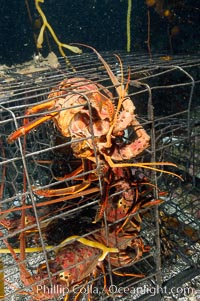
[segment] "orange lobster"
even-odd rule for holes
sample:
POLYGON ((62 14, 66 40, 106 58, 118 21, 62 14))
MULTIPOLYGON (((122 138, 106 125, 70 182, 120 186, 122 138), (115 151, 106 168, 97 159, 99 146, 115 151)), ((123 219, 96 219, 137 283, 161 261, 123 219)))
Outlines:
MULTIPOLYGON (((106 216, 107 222, 112 223, 106 227, 102 221, 102 229, 97 229, 90 234, 83 237, 75 236, 70 237, 54 248, 55 252, 55 260, 47 262, 52 276, 52 281, 53 285, 60 285, 65 292, 73 291, 74 285, 81 285, 86 286, 92 275, 95 279, 99 266, 105 274, 103 261, 108 259, 107 254, 110 253, 109 259, 112 266, 117 268, 114 273, 121 276, 126 275, 137 277, 144 277, 144 274, 131 274, 121 273, 119 269, 126 266, 134 263, 140 259, 144 253, 149 252, 150 247, 144 244, 143 240, 140 236, 140 230, 142 219, 141 209, 150 207, 159 204, 161 200, 154 200, 151 194, 152 186, 149 186, 149 191, 146 191, 146 185, 148 188, 148 182, 143 184, 139 183, 138 186, 144 185, 144 189, 136 193, 136 183, 127 185, 127 182, 123 183, 119 182, 118 185, 122 186, 126 184, 126 189, 121 196, 112 196, 109 198, 108 205, 106 209, 106 216), (131 205, 131 197, 134 199, 131 205)), ((53 297, 57 297, 61 292, 52 292, 45 264, 40 265, 37 269, 37 273, 32 276, 27 270, 24 263, 21 263, 10 245, 4 240, 5 244, 10 251, 16 261, 18 262, 21 273, 21 279, 25 286, 31 285, 33 290, 31 294, 35 300, 48 300, 53 297)), ((106 291, 106 281, 104 285, 106 291)), ((79 293, 75 298, 78 299, 79 293)))

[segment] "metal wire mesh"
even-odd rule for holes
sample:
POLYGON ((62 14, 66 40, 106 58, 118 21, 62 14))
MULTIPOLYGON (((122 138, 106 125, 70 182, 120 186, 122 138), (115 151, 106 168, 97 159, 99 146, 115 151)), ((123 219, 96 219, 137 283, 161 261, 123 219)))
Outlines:
MULTIPOLYGON (((121 53, 124 71, 124 85, 128 76, 128 67, 131 71, 128 92, 136 107, 136 113, 140 122, 151 136, 151 146, 133 162, 172 162, 178 165, 178 169, 169 166, 165 169, 183 176, 183 182, 171 175, 133 168, 132 173, 138 176, 144 173, 158 186, 160 191, 167 191, 166 195, 161 198, 165 200, 157 209, 156 207, 143 214, 141 235, 146 243, 151 246, 151 252, 143 254, 140 260, 123 269, 130 273, 145 274, 144 278, 116 276, 111 272, 117 268, 112 267, 108 260, 105 264, 107 279, 107 286, 111 289, 108 296, 103 286, 103 276, 100 272, 96 277, 91 275, 87 287, 93 281, 95 289, 92 293, 93 300, 189 300, 191 296, 198 301, 199 269, 199 223, 200 205, 199 198, 200 164, 199 158, 200 146, 200 107, 198 102, 199 84, 199 68, 200 62, 197 57, 174 57, 172 61, 165 61, 158 54, 150 63, 147 55, 129 55, 121 53)), ((36 274, 38 265, 56 258, 53 251, 45 252, 45 244, 55 246, 71 235, 86 236, 101 227, 101 223, 94 227, 92 225, 102 190, 101 178, 92 185, 93 193, 86 195, 76 193, 69 196, 49 199, 35 194, 35 188, 43 189, 69 187, 77 183, 74 176, 64 180, 59 178, 70 173, 80 165, 80 160, 74 157, 71 147, 71 139, 63 137, 52 121, 44 123, 10 146, 6 140, 9 134, 23 124, 26 109, 46 100, 51 89, 64 79, 72 77, 83 77, 99 83, 114 93, 115 89, 101 63, 94 54, 85 54, 71 57, 71 63, 76 69, 76 73, 67 69, 64 61, 60 58, 60 67, 56 69, 48 68, 36 68, 34 72, 18 68, 8 68, 2 75, 0 85, 0 100, 1 118, 0 122, 1 140, 1 158, 0 167, 1 189, 1 220, 3 237, 1 237, 1 249, 6 248, 2 239, 7 239, 14 248, 19 248, 20 235, 26 230, 26 247, 42 246, 43 251, 26 254, 25 263, 31 274, 36 274), (22 229, 20 222, 22 205, 26 212, 26 216, 34 216, 34 223, 28 222, 22 229), (6 228, 2 222, 5 218, 13 223, 6 228)), ((5 290, 4 300, 35 300, 30 286, 20 281, 19 264, 10 254, 2 254, 5 290)), ((122 79, 121 69, 118 60, 110 53, 104 53, 104 58, 111 67, 116 76, 122 79)), ((87 300, 90 296, 84 287, 79 296, 81 300, 87 300)), ((79 176, 83 177, 89 174, 93 174, 97 171, 92 167, 86 173, 82 172, 79 176)), ((52 272, 47 268, 47 276, 49 283, 53 285, 52 272)), ((129 139, 134 139, 134 132, 128 132, 129 139)), ((71 293, 69 297, 72 301, 76 294, 71 293)), ((64 298, 64 292, 60 292, 60 299, 64 298)), ((37 281, 40 286, 42 278, 37 281)), ((30 117, 38 117, 38 113, 30 117)), ((57 301, 57 296, 51 298, 57 301)))

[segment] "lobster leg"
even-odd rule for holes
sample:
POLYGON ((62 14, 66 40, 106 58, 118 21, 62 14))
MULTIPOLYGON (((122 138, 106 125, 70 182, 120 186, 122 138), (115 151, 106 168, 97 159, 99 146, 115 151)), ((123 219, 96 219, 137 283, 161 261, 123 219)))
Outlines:
POLYGON ((123 230, 127 224, 132 226, 130 227, 134 229, 132 230, 137 230, 139 233, 140 229, 142 220, 139 211, 140 209, 149 208, 153 206, 160 205, 162 202, 162 200, 158 199, 156 200, 150 201, 142 205, 138 203, 131 211, 128 215, 127 217, 121 226, 117 231, 117 234, 123 230), (133 220, 134 218, 134 222, 133 220))
POLYGON ((38 195, 46 197, 60 196, 74 194, 78 193, 84 190, 88 187, 90 186, 91 182, 89 181, 84 181, 80 184, 79 184, 69 187, 57 189, 54 189, 38 190, 35 188, 34 194, 35 192, 38 195))
MULTIPOLYGON (((39 202, 41 203, 36 203, 36 207, 42 207, 48 205, 50 205, 61 202, 74 199, 80 197, 87 195, 89 195, 95 193, 99 193, 99 189, 98 187, 94 187, 86 190, 84 190, 80 192, 69 196, 65 196, 51 200, 45 201, 39 202)), ((19 207, 14 207, 3 211, 0 213, 4 214, 12 212, 15 212, 24 209, 30 209, 34 206, 30 205, 27 205, 19 207)))
POLYGON ((148 169, 156 171, 163 173, 169 174, 175 176, 181 180, 183 181, 182 177, 172 172, 164 170, 157 168, 153 166, 172 166, 177 167, 177 165, 173 163, 167 162, 156 162, 134 163, 114 163, 110 157, 104 154, 105 159, 111 168, 116 168, 133 167, 139 167, 148 169))
MULTIPOLYGON (((55 177, 55 179, 59 181, 63 180, 68 179, 75 176, 84 171, 83 165, 80 165, 79 167, 74 170, 70 173, 69 173, 66 175, 62 177, 55 177)), ((74 179, 74 180, 78 180, 76 179, 78 178, 74 179)), ((79 177, 78 179, 80 179, 79 177)))
POLYGON ((125 277, 123 276, 132 277, 143 278, 146 276, 143 274, 136 274, 130 273, 120 272, 122 273, 115 271, 113 271, 114 274, 120 276, 125 277))
POLYGON ((26 114, 27 116, 37 113, 41 111, 48 110, 52 108, 54 108, 55 100, 50 100, 50 101, 39 104, 27 109, 26 114))
MULTIPOLYGON (((54 116, 58 114, 58 112, 52 112, 48 114, 38 118, 30 122, 28 122, 25 118, 24 121, 24 125, 11 134, 7 139, 8 143, 12 143, 18 138, 22 136, 27 134, 29 132, 34 128, 38 126, 44 122, 49 120, 53 118, 54 116)), ((55 102, 54 100, 46 103, 40 104, 28 109, 25 115, 28 116, 29 116, 32 114, 40 112, 46 109, 52 109, 55 102)))
MULTIPOLYGON (((37 288, 35 284, 35 281, 28 270, 26 268, 25 263, 21 262, 19 258, 16 254, 14 250, 11 246, 7 241, 6 239, 3 239, 3 241, 7 248, 10 252, 13 258, 18 264, 20 272, 21 281, 23 282, 25 286, 31 286, 33 291, 32 294, 34 295, 34 299, 37 300, 46 300, 45 295, 37 290, 37 288)), ((3 236, 3 234, 0 230, 0 236, 3 236)), ((28 294, 25 292, 20 292, 20 293, 24 294, 28 294)))
POLYGON ((145 246, 142 240, 143 239, 139 237, 135 239, 134 239, 131 246, 134 250, 135 248, 136 256, 134 259, 134 262, 138 261, 141 257, 142 257, 143 253, 149 252, 150 250, 150 246, 147 245, 145 246))
MULTIPOLYGON (((47 189, 43 190, 37 189, 35 187, 35 193, 38 195, 44 196, 45 197, 60 196, 76 194, 84 190, 89 187, 92 181, 96 181, 97 180, 97 176, 93 174, 89 173, 83 178, 79 177, 77 177, 74 179, 72 180, 82 180, 82 183, 68 187, 64 188, 54 189, 47 189)), ((69 179, 76 176, 77 175, 83 171, 85 171, 86 172, 91 170, 90 165, 90 163, 83 159, 82 160, 82 165, 80 166, 76 169, 62 178, 56 178, 59 179, 69 179)))
MULTIPOLYGON (((97 180, 97 176, 89 173, 83 179, 82 183, 68 187, 56 189, 47 189, 37 190, 36 188, 35 193, 37 194, 45 197, 60 196, 74 194, 76 194, 84 190, 89 187, 92 181, 96 181, 97 180)), ((65 179, 69 179, 69 178, 77 175, 81 172, 90 170, 90 166, 86 160, 82 159, 82 165, 80 166, 69 174, 68 174, 63 178, 65 179)), ((76 180, 80 180, 80 177, 76 178, 74 179, 76 180)))

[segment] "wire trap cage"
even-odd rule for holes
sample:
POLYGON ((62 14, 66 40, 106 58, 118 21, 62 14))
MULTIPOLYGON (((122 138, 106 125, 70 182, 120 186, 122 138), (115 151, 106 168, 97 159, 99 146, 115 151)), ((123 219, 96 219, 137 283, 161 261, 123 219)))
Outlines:
MULTIPOLYGON (((70 60, 76 72, 67 69, 63 59, 59 59, 59 66, 55 68, 40 64, 11 67, 1 72, 0 95, 1 123, 1 160, 0 167, 1 184, 0 188, 1 199, 0 236, 1 254, 1 300, 188 300, 199 300, 199 227, 200 205, 199 199, 200 167, 199 155, 200 149, 200 107, 198 103, 200 60, 196 57, 176 57, 171 61, 166 61, 159 55, 155 56, 151 63, 146 55, 134 55, 120 54, 123 63, 124 75, 116 58, 112 53, 104 53, 103 57, 112 70, 115 78, 121 83, 120 88, 124 93, 119 95, 105 68, 94 54, 89 53, 79 56, 72 56, 70 60), (126 90, 134 104, 136 117, 139 122, 139 132, 143 127, 150 137, 150 146, 145 148, 134 157, 128 158, 126 153, 119 163, 127 163, 127 166, 110 166, 104 158, 113 157, 113 163, 118 163, 114 154, 120 154, 121 149, 128 151, 128 146, 137 140, 137 130, 128 124, 115 138, 112 131, 110 150, 104 148, 109 129, 112 125, 113 119, 108 122, 110 110, 117 111, 119 101, 126 98, 126 90), (72 100, 69 106, 47 106, 47 101, 57 103, 68 94, 72 100), (66 85, 59 85, 64 79, 75 79, 74 83, 83 89, 75 92, 66 85), (62 125, 67 134, 63 135, 55 116, 67 112, 67 118, 62 118, 62 125), (84 93, 93 82, 97 86, 100 93, 95 95, 84 93), (160 162, 160 166, 150 165, 159 170, 145 168, 145 162, 160 162), (20 127, 23 127, 18 136, 7 138, 20 127), (163 162, 172 162, 178 166, 163 165, 163 162), (41 105, 38 110, 31 109, 36 105, 41 105), (100 218, 93 222, 101 210, 100 218), (102 134, 95 135, 97 128, 102 134), (83 78, 89 81, 86 86, 83 78), (26 116, 27 109, 31 112, 26 116), (77 117, 78 123, 74 122, 77 117)), ((123 108, 123 101, 118 114, 123 108)))

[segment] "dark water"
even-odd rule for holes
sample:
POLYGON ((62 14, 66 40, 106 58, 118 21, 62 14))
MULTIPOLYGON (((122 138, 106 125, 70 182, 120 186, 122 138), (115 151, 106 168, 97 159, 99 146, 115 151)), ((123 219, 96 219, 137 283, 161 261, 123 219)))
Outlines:
MULTIPOLYGON (((80 42, 93 46, 99 51, 120 50, 126 50, 127 39, 126 38, 126 21, 128 0, 58 0, 45 0, 41 7, 60 40, 65 43, 80 42)), ((200 1, 192 0, 168 0, 154 0, 155 4, 149 8, 151 21, 151 44, 152 52, 160 52, 168 54, 191 53, 196 53, 200 50, 199 43, 200 37, 199 30, 200 28, 198 20, 200 14, 200 10, 198 6, 200 1)), ((30 59, 37 51, 34 40, 34 34, 37 36, 42 23, 34 4, 34 0, 1 0, 0 39, 0 64, 9 64, 22 62, 30 59), (29 17, 26 4, 28 4, 32 21, 29 17)), ((145 0, 132 0, 131 21, 131 52, 147 51, 147 15, 148 7, 145 0)), ((52 38, 48 35, 51 48, 59 55, 57 48, 52 38)), ((49 51, 49 47, 45 41, 41 52, 45 56, 49 51)))

